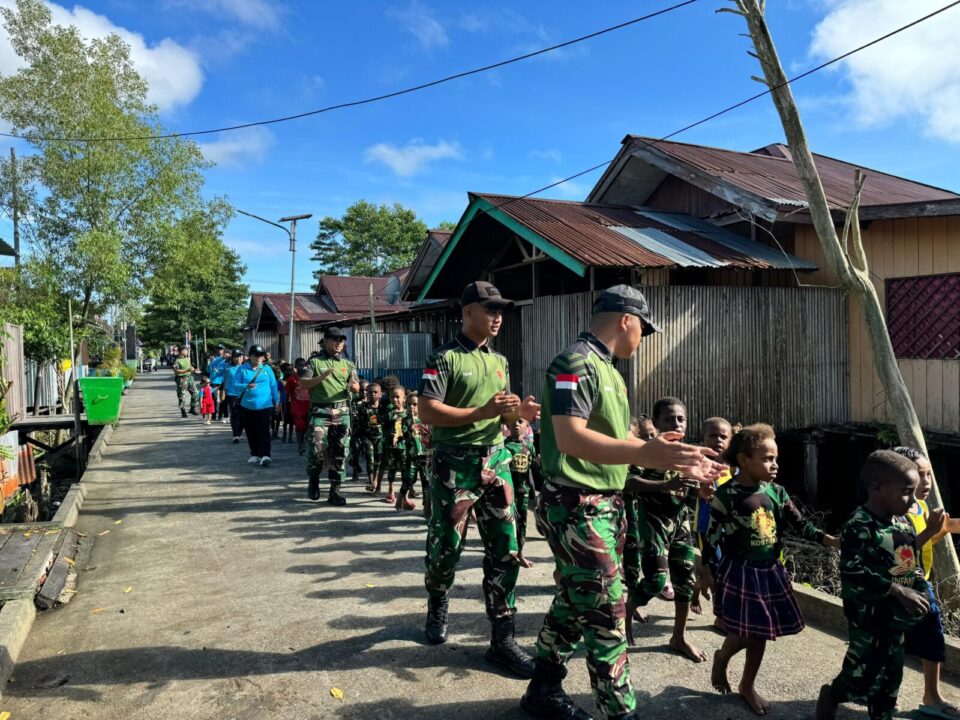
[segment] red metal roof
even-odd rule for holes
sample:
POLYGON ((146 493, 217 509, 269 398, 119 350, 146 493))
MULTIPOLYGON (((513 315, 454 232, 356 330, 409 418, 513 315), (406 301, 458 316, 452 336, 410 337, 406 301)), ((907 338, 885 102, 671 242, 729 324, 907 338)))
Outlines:
POLYGON ((371 277, 324 276, 320 278, 321 293, 327 295, 337 311, 344 313, 365 313, 370 311, 369 288, 373 283, 374 295, 374 308, 375 313, 394 312, 405 308, 404 304, 390 304, 387 293, 388 287, 392 280, 396 287, 395 292, 399 292, 402 278, 391 276, 371 277))
POLYGON ((585 266, 610 267, 681 267, 816 270, 815 265, 701 220, 683 214, 659 212, 622 205, 612 205, 483 194, 470 194, 486 201, 585 266))
POLYGON ((448 230, 435 229, 431 230, 428 230, 428 238, 434 239, 442 249, 446 246, 453 234, 453 230, 448 230))
MULTIPOLYGON (((344 313, 332 312, 322 304, 314 293, 296 293, 294 305, 294 322, 322 322, 339 320, 344 318, 344 313)), ((290 293, 253 293, 254 302, 258 304, 262 303, 267 306, 280 324, 289 323, 290 313, 290 293)))
MULTIPOLYGON (((661 153, 736 187, 764 198, 774 205, 788 207, 807 206, 806 195, 787 146, 778 143, 752 152, 743 152, 628 135, 629 145, 624 148, 644 158, 661 153)), ((960 199, 960 194, 819 154, 813 154, 828 201, 834 207, 848 207, 852 200, 855 172, 858 167, 864 170, 866 178, 861 198, 861 207, 867 207, 960 199)))

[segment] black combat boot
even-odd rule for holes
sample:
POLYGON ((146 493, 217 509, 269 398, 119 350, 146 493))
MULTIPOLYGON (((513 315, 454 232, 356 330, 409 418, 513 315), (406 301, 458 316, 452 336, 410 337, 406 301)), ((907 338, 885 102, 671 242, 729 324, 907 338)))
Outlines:
POLYGON ((502 666, 521 678, 529 679, 533 677, 535 665, 534 658, 522 650, 515 641, 515 629, 514 618, 512 616, 492 620, 491 644, 485 656, 487 660, 502 666))
POLYGON ((182 418, 186 418, 187 416, 187 412, 186 410, 181 408, 181 416, 182 418))
POLYGON ((339 491, 341 484, 341 480, 330 480, 330 488, 327 502, 331 505, 339 507, 347 505, 347 500, 341 495, 339 491))
POLYGON ((426 637, 429 643, 434 645, 446 643, 447 637, 448 596, 440 598, 429 597, 428 602, 428 609, 425 630, 426 637))
POLYGON ((308 499, 314 501, 319 500, 320 495, 319 482, 319 474, 310 473, 308 481, 308 499))
POLYGON ((198 415, 198 413, 196 409, 196 407, 191 407, 189 411, 189 414, 196 416, 198 415))
POLYGON ((576 705, 562 688, 562 681, 567 673, 566 668, 537 659, 533 677, 521 701, 521 707, 525 712, 534 717, 548 718, 552 720, 593 720, 592 716, 576 705))

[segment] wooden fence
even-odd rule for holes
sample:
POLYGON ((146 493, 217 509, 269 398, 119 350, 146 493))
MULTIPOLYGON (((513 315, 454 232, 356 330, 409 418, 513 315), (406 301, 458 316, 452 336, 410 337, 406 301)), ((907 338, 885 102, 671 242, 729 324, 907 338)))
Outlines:
MULTIPOLYGON (((676 395, 688 405, 690 437, 696 437, 700 423, 709 416, 720 415, 738 423, 767 422, 782 430, 849 421, 849 353, 847 303, 844 291, 826 288, 778 288, 665 286, 643 288, 662 333, 645 338, 635 359, 617 362, 626 379, 634 413, 649 413, 657 398, 676 395)), ((590 324, 592 294, 539 297, 521 309, 524 392, 542 395, 545 371, 554 356, 590 324)))

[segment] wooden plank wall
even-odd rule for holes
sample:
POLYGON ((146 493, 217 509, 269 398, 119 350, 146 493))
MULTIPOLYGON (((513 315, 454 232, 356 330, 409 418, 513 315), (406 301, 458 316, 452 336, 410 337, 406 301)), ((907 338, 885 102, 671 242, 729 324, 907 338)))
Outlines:
MULTIPOLYGON (((846 296, 842 291, 825 289, 662 286, 643 288, 654 316, 665 332, 645 339, 636 358, 618 363, 627 381, 634 413, 649 412, 657 398, 675 394, 687 403, 691 433, 706 418, 717 414, 745 423, 765 421, 782 430, 849 421, 849 367, 846 296)), ((522 309, 526 360, 524 385, 542 394, 544 372, 554 356, 590 324, 591 293, 538 298, 522 309)))
POLYGON ((6 396, 6 409, 9 416, 14 419, 25 415, 27 406, 26 401, 26 383, 25 360, 23 350, 23 333, 22 326, 3 323, 3 379, 13 383, 6 396))
MULTIPOLYGON (((885 279, 955 272, 960 272, 960 217, 910 218, 872 222, 863 232, 863 241, 874 284, 881 302, 885 305, 885 279)), ((929 431, 960 433, 960 360, 901 359, 899 365, 922 426, 929 431)), ((872 352, 861 312, 856 299, 850 298, 850 325, 851 391, 850 395, 852 419, 859 422, 889 422, 889 409, 885 394, 874 369, 872 352)), ((828 267, 812 226, 797 225, 795 255, 815 261, 821 268, 828 267)), ((823 269, 805 278, 806 283, 836 287, 837 281, 830 271, 823 269)))

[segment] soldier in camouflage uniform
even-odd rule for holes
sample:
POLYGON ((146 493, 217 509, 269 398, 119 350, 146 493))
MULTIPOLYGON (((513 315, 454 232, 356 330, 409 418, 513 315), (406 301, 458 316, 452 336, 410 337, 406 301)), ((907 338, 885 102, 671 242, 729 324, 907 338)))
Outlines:
POLYGON ((515 587, 519 573, 509 452, 504 448, 501 422, 513 413, 532 419, 540 409, 531 396, 523 400, 511 393, 507 359, 489 348, 488 340, 499 333, 503 310, 513 305, 490 283, 478 282, 468 285, 462 294, 463 328, 455 340, 435 350, 425 368, 419 393, 421 419, 433 427, 432 442, 434 447, 431 482, 432 508, 427 538, 425 583, 429 598, 426 631, 427 640, 435 645, 446 641, 448 594, 453 584, 456 565, 462 553, 470 509, 474 508, 484 548, 483 587, 487 614, 491 624, 491 643, 486 658, 523 677, 532 677, 533 657, 521 650, 514 639, 515 587))
POLYGON ((197 415, 196 407, 198 395, 193 375, 196 371, 189 357, 190 353, 190 346, 182 346, 180 350, 179 358, 174 362, 173 366, 177 390, 178 402, 182 417, 186 418, 188 406, 190 414, 197 415))
POLYGON ((629 465, 685 470, 686 474, 708 478, 719 472, 719 466, 704 457, 714 453, 676 442, 680 437, 670 433, 646 443, 629 436, 630 412, 626 386, 612 360, 633 357, 643 337, 657 331, 642 293, 622 284, 602 292, 594 305, 590 331, 581 334, 577 341, 554 359, 546 376, 540 449, 544 480, 536 518, 557 560, 558 590, 538 636, 535 674, 520 704, 529 715, 555 720, 588 720, 591 716, 574 704, 562 687, 567 662, 582 642, 586 647, 587 663, 596 706, 604 718, 622 720, 639 718, 630 679, 625 632, 625 597, 620 571, 625 538, 623 493, 629 465))
POLYGON ((345 335, 339 328, 331 327, 324 331, 322 351, 310 359, 300 386, 309 392, 311 403, 307 435, 308 453, 307 462, 308 484, 308 497, 312 500, 320 499, 319 478, 324 469, 329 468, 330 485, 328 503, 337 506, 345 506, 346 500, 339 492, 343 476, 350 437, 350 416, 349 407, 350 393, 359 390, 359 382, 354 364, 342 355, 345 344, 345 335))
POLYGON ((868 499, 843 526, 841 537, 841 594, 849 629, 849 646, 840 673, 830 685, 822 686, 817 706, 816 720, 833 720, 839 703, 854 702, 867 705, 870 720, 890 720, 894 715, 904 663, 904 632, 919 622, 929 612, 928 589, 918 557, 915 534, 909 522, 902 517, 914 504, 919 477, 915 463, 891 451, 879 450, 869 456, 861 473, 861 482, 868 490, 868 499))

